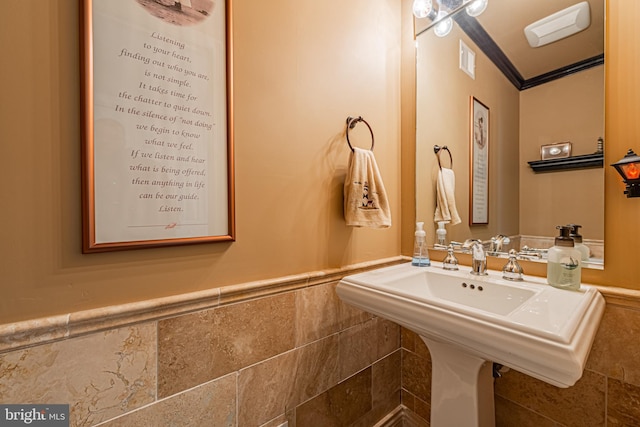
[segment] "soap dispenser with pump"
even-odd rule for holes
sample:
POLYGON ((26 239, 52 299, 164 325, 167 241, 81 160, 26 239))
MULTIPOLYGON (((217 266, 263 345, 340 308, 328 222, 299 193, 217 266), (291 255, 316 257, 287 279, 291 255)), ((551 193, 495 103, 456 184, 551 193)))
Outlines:
POLYGON ((439 221, 437 222, 438 226, 438 229, 436 230, 437 242, 439 245, 446 246, 446 238, 447 232, 445 226, 448 221, 439 221))
POLYGON ((574 240, 570 237, 571 227, 567 226, 557 226, 556 228, 560 230, 560 234, 556 237, 554 246, 548 250, 547 271, 547 282, 552 286, 563 289, 576 290, 580 289, 581 275, 581 252, 574 247, 574 240))
POLYGON ((583 237, 579 233, 579 229, 583 226, 575 224, 568 224, 567 226, 571 228, 570 236, 574 241, 574 247, 581 252, 581 261, 589 261, 590 252, 589 248, 583 243, 583 237))
POLYGON ((414 248, 412 260, 412 265, 420 267, 426 267, 431 265, 426 242, 426 233, 423 228, 424 224, 423 222, 417 222, 416 227, 414 244, 414 248))

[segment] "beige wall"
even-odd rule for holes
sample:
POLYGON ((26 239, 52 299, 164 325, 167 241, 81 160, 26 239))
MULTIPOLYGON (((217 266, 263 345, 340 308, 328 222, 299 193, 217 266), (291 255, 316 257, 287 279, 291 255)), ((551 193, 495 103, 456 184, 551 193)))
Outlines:
POLYGON ((535 173, 526 162, 540 159, 540 145, 568 141, 572 142, 572 155, 593 154, 596 150, 598 137, 604 136, 604 66, 600 66, 520 92, 520 194, 524 195, 520 200, 520 234, 539 236, 556 236, 555 225, 574 223, 583 225, 581 233, 585 239, 604 239, 604 173, 602 168, 535 173))
POLYGON ((609 165, 621 159, 629 148, 640 149, 637 142, 640 129, 637 113, 640 109, 640 84, 637 78, 638 63, 637 59, 640 51, 640 29, 637 25, 637 21, 640 16, 640 3, 620 0, 608 0, 606 4, 606 25, 605 50, 606 54, 605 69, 605 225, 605 271, 595 273, 590 282, 636 289, 640 289, 640 265, 636 249, 640 236, 640 198, 630 199, 623 194, 624 187, 617 172, 609 165))
MULTIPOLYGON (((446 146, 451 150, 456 181, 456 205, 463 223, 447 227, 449 240, 463 241, 471 237, 487 239, 497 234, 518 235, 518 138, 519 96, 518 91, 456 25, 448 37, 438 38, 430 31, 419 36, 417 42, 417 66, 418 70, 416 120, 417 126, 416 147, 416 200, 418 221, 424 221, 430 243, 434 241, 435 183, 439 164, 433 150, 434 145, 446 146), (489 224, 469 226, 470 121, 470 97, 475 97, 490 108, 489 189, 489 224), (476 80, 471 78, 458 68, 458 52, 460 38, 476 52, 476 80)), ((450 167, 448 152, 442 152, 440 157, 443 167, 450 167)))
MULTIPOLYGON (((0 172, 3 199, 0 257, 1 282, 0 322, 6 322, 181 293, 392 256, 402 251, 399 218, 415 210, 414 192, 400 192, 400 110, 402 89, 402 143, 412 153, 411 122, 411 64, 406 11, 400 17, 400 6, 391 1, 367 2, 366 7, 342 8, 342 4, 274 2, 267 4, 235 1, 235 92, 237 242, 231 243, 88 255, 80 254, 80 137, 77 4, 76 0, 30 1, 8 3, 1 23, 5 58, 12 62, 0 71, 4 94, 0 107, 3 168, 0 172), (392 204, 395 225, 389 230, 347 229, 341 217, 341 187, 348 156, 343 137, 345 117, 362 114, 373 126, 377 136, 376 155, 392 204), (404 78, 400 87, 400 38, 402 33, 404 78), (282 117, 294 117, 283 124, 282 117)), ((619 160, 640 134, 636 111, 640 110, 640 85, 635 78, 636 56, 628 53, 640 50, 640 37, 634 18, 640 15, 640 5, 612 0, 607 3, 606 122, 605 165, 619 160)), ((605 204, 606 270, 585 272, 585 281, 640 290, 640 266, 632 249, 640 238, 639 199, 626 199, 619 177, 611 167, 605 167, 605 204)), ((413 221, 403 227, 402 252, 408 255, 413 237, 413 221)), ((530 274, 545 274, 538 266, 529 267, 530 274)), ((407 182, 409 167, 402 169, 402 181, 407 182)), ((403 152, 403 162, 411 156, 403 152)))
MULTIPOLYGON (((0 71, 3 95, 0 105, 0 155, 3 160, 0 221, 5 225, 0 232, 0 323, 38 317, 316 270, 397 255, 400 251, 400 3, 391 0, 357 1, 346 7, 341 1, 315 2, 233 0, 235 153, 237 242, 87 255, 81 255, 79 53, 78 0, 29 0, 6 3, 0 22, 4 64, 0 71), (372 126, 377 139, 375 153, 391 203, 393 227, 383 230, 346 228, 342 215, 342 187, 349 154, 343 132, 347 116, 362 115, 372 126)), ((356 133, 354 144, 365 147, 370 142, 356 133)))

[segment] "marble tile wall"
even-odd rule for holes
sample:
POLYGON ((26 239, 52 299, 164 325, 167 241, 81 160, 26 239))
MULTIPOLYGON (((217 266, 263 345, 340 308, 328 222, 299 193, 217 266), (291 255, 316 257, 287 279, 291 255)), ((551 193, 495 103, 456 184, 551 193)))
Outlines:
MULTIPOLYGON (((640 426, 640 348, 640 312, 637 302, 619 306, 607 299, 607 306, 582 377, 573 387, 561 389, 513 370, 508 371, 495 381, 496 425, 505 427, 574 426, 578 427, 591 426, 640 426)), ((402 328, 402 403, 428 425, 430 392, 430 361, 427 347, 416 334, 402 328)))
POLYGON ((156 327, 152 322, 123 328, 0 354, 0 404, 69 404, 73 426, 91 426, 154 402, 156 398, 156 327))
POLYGON ((208 426, 254 426, 275 427, 287 420, 290 427, 316 425, 321 419, 324 426, 371 426, 400 405, 401 359, 399 326, 343 304, 335 294, 336 280, 242 300, 236 297, 233 302, 194 312, 27 347, 0 352, 0 403, 70 403, 72 426, 130 426, 153 425, 208 426))

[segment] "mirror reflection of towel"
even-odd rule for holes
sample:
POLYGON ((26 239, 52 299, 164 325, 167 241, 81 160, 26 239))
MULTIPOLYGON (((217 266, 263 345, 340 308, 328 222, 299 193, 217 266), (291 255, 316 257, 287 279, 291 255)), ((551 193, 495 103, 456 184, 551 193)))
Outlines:
POLYGON ((437 178, 436 191, 436 206, 434 218, 434 222, 447 221, 452 225, 459 224, 461 220, 458 213, 455 201, 455 175, 452 169, 446 168, 440 168, 437 178))
POLYGON ((386 228, 391 227, 391 214, 385 189, 372 151, 354 148, 350 156, 344 188, 344 213, 347 226, 359 227, 386 228))

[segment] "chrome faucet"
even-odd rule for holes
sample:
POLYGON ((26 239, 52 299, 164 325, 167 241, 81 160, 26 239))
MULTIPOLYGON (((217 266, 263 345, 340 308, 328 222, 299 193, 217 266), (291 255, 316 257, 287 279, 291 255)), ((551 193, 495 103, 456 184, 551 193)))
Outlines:
POLYGON ((464 247, 471 248, 472 254, 472 269, 471 274, 476 275, 487 275, 486 266, 486 256, 483 244, 480 240, 473 239, 465 241, 464 247))

